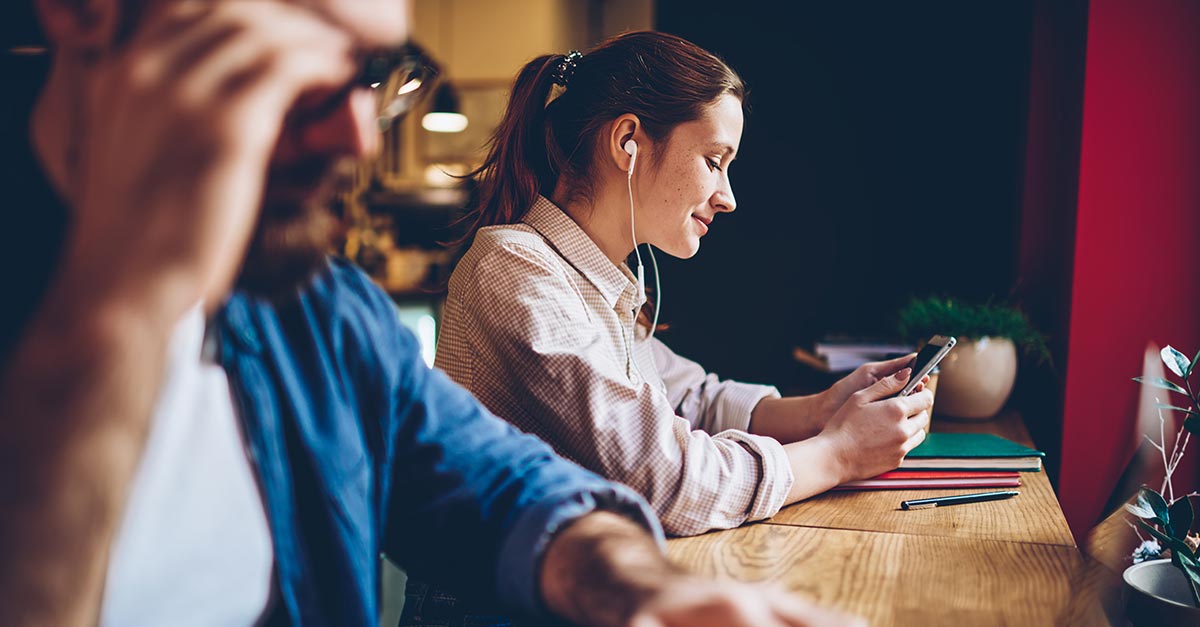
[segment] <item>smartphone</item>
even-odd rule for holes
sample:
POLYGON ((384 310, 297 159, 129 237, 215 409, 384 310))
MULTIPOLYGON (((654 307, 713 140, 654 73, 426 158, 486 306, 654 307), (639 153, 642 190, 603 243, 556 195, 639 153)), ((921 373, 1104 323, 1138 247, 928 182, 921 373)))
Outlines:
POLYGON ((897 395, 902 397, 911 394, 916 385, 945 357, 956 344, 956 338, 950 336, 936 335, 931 337, 908 366, 913 369, 909 380, 905 386, 897 395))

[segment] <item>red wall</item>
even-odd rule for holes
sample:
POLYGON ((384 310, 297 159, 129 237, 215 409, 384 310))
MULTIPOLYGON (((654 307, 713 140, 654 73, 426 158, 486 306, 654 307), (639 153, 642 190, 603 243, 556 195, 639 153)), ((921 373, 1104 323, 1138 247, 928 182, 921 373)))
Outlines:
MULTIPOLYGON (((1195 0, 1092 0, 1088 6, 1086 55, 1069 310, 1069 330, 1064 398, 1059 498, 1077 539, 1087 532, 1098 517, 1137 440, 1132 428, 1139 385, 1129 379, 1139 374, 1146 342, 1173 345, 1192 357, 1200 346, 1200 3, 1195 0)), ((1200 489, 1194 469, 1200 443, 1194 441, 1188 453, 1193 470, 1177 480, 1176 489, 1200 489)))

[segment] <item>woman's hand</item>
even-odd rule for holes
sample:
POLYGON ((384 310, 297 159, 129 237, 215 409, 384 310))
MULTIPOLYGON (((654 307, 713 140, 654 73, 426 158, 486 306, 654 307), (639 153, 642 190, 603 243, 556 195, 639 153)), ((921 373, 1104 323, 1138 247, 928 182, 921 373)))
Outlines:
MULTIPOLYGON (((799 442, 813 437, 822 432, 833 417, 853 395, 863 390, 907 367, 915 355, 911 354, 891 360, 864 364, 826 390, 814 395, 783 398, 767 398, 760 401, 753 411, 749 427, 751 433, 772 437, 785 444, 799 442)), ((920 393, 928 381, 927 376, 915 386, 914 393, 920 393)))
POLYGON ((850 394, 819 436, 830 443, 839 467, 840 482, 871 477, 898 467, 906 454, 924 440, 933 398, 932 391, 924 390, 900 398, 894 395, 903 388, 912 372, 906 367, 894 374, 880 379, 868 387, 850 394))
MULTIPOLYGON (((817 419, 822 428, 830 419, 846 402, 852 395, 873 385, 880 380, 893 375, 902 369, 909 366, 917 354, 911 353, 906 355, 889 360, 863 364, 835 383, 828 389, 819 394, 818 412, 817 419)), ((922 391, 929 379, 927 375, 916 386, 914 393, 922 391)))

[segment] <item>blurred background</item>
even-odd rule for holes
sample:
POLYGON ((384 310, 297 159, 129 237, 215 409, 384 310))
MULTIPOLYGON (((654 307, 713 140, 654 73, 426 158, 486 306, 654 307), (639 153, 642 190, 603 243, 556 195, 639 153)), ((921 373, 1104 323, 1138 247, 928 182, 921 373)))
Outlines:
MULTIPOLYGON (((897 326, 900 309, 913 297, 946 296, 969 302, 1001 302, 1018 307, 1049 346, 1049 361, 1023 354, 1010 406, 1021 412, 1047 463, 1072 528, 1080 535, 1100 517, 1135 448, 1136 383, 1148 343, 1172 344, 1190 356, 1200 345, 1200 290, 1192 246, 1200 232, 1200 4, 1192 0, 1020 0, 899 2, 786 2, 725 0, 415 0, 415 38, 444 69, 442 89, 417 112, 389 131, 382 158, 361 167, 356 185, 339 202, 351 226, 343 252, 363 266, 393 297, 403 320, 418 333, 432 362, 440 302, 457 254, 443 245, 471 191, 456 177, 478 163, 517 70, 533 56, 586 48, 620 31, 652 28, 683 36, 725 58, 748 82, 750 108, 738 160, 730 171, 739 208, 717 220, 695 259, 680 261, 661 254, 663 341, 722 376, 775 384, 787 393, 816 391, 838 376, 801 357, 832 341, 906 343, 897 326)), ((4 8, 4 141, 24 141, 28 109, 48 62, 26 1, 4 8)))

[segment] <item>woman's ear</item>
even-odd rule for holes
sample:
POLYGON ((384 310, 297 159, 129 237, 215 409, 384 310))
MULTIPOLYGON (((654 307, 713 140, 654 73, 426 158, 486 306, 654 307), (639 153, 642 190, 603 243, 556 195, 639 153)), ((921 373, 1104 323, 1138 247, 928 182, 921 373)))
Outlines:
POLYGON ((113 41, 122 4, 121 0, 36 0, 36 7, 42 28, 47 39, 53 48, 60 50, 95 51, 109 47, 113 41))
POLYGON ((607 139, 607 152, 611 160, 617 168, 624 172, 628 172, 631 164, 632 156, 627 149, 627 142, 636 141, 640 147, 644 142, 639 118, 632 114, 623 114, 616 119, 611 126, 611 130, 607 139))

